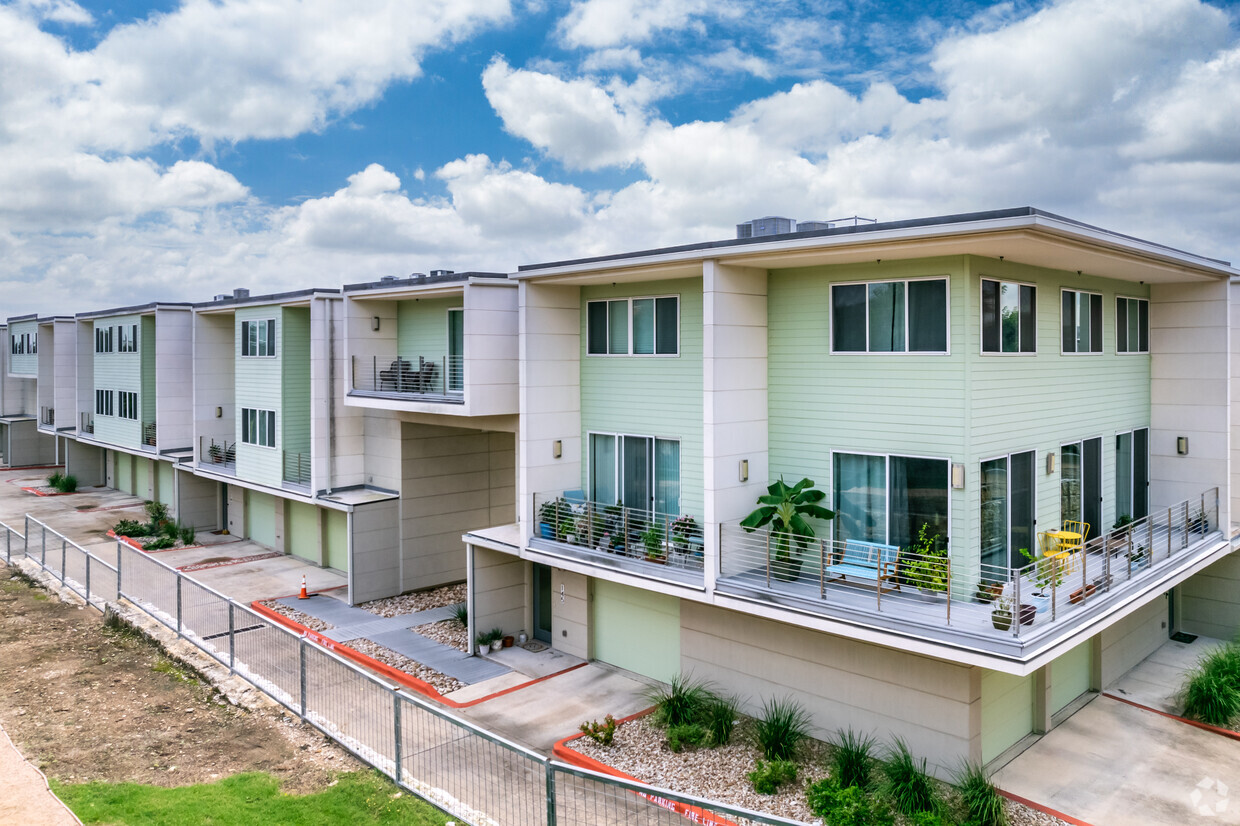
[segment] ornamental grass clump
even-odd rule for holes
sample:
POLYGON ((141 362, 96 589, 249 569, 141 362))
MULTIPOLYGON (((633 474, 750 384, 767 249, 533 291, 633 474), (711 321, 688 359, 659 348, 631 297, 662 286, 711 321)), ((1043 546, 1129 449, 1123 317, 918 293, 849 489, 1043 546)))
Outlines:
POLYGON ((976 826, 1007 826, 1007 817, 1003 799, 980 764, 966 762, 956 772, 955 779, 965 811, 967 822, 976 826))
POLYGON ((729 695, 717 694, 710 697, 706 702, 702 710, 702 724, 708 733, 712 744, 716 746, 725 746, 729 744, 739 715, 739 702, 736 698, 729 695))
POLYGON ((1186 716, 1211 725, 1228 727, 1240 716, 1240 646, 1235 642, 1231 642, 1204 657, 1189 674, 1181 692, 1186 716))
POLYGON ((839 730, 831 742, 832 748, 830 763, 832 774, 838 781, 841 787, 855 786, 863 789, 869 789, 872 784, 873 769, 876 761, 874 756, 875 742, 873 738, 867 735, 856 733, 850 728, 846 730, 839 730))
POLYGON ((702 718, 704 710, 714 695, 707 683, 690 675, 677 674, 672 677, 667 686, 659 685, 648 691, 647 698, 656 706, 655 723, 665 727, 671 727, 699 723, 702 718))
POLYGON ((789 698, 764 700, 761 715, 754 723, 755 741, 767 760, 793 760, 802 742, 808 739, 811 720, 809 715, 801 705, 789 698))
POLYGON ((926 770, 926 761, 924 757, 919 761, 913 756, 902 739, 896 738, 889 753, 887 762, 882 765, 884 777, 883 790, 897 811, 908 816, 934 811, 938 804, 935 788, 926 770))

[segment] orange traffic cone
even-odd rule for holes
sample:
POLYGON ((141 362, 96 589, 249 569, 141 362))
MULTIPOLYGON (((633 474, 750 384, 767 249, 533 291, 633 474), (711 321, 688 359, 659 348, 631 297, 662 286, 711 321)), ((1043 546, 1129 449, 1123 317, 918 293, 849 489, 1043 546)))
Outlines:
POLYGON ((306 585, 306 579, 304 575, 303 576, 301 582, 300 590, 298 598, 301 599, 307 599, 308 597, 306 585))

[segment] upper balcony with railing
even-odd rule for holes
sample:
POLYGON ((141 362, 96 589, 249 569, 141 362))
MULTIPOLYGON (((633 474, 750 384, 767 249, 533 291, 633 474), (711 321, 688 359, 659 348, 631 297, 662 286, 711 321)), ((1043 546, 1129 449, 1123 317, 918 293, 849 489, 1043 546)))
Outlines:
POLYGON ((157 427, 155 421, 143 421, 142 426, 141 445, 143 450, 154 451, 157 447, 157 427))
POLYGON ((535 535, 530 539, 530 548, 567 559, 671 583, 701 587, 704 580, 704 552, 703 527, 690 515, 666 513, 586 500, 580 490, 561 493, 534 494, 535 535))
POLYGON ((723 525, 720 532, 720 574, 714 590, 855 625, 1013 659, 1028 659, 1066 631, 1087 626, 1120 605, 1170 588, 1182 573, 1218 551, 1223 539, 1218 523, 1218 488, 1192 499, 1153 511, 1150 515, 1097 536, 1085 535, 1081 541, 1047 545, 1022 566, 989 565, 968 559, 960 549, 927 549, 925 554, 871 542, 789 538, 764 530, 748 532, 736 524, 723 525))
POLYGON ((459 355, 421 356, 400 355, 373 355, 369 357, 353 356, 351 360, 352 387, 353 391, 458 404, 464 402, 465 366, 463 357, 459 355))
POLYGON ((232 475, 236 474, 236 442, 223 438, 214 438, 201 435, 198 439, 197 463, 200 467, 232 475))
POLYGON ((311 485, 311 456, 309 452, 286 451, 282 452, 282 479, 286 486, 290 486, 307 491, 311 485))

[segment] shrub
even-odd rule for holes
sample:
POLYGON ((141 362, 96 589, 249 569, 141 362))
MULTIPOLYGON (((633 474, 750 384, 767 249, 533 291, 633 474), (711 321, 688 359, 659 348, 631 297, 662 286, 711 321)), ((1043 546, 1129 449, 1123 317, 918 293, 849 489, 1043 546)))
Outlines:
POLYGON ((814 815, 821 817, 828 826, 889 826, 895 821, 885 806, 869 797, 864 790, 856 786, 841 787, 835 777, 829 777, 812 784, 806 791, 807 804, 814 815))
POLYGON ((176 540, 166 536, 160 536, 143 543, 143 549, 148 551, 169 549, 176 546, 176 540))
POLYGON ((797 766, 794 762, 781 760, 765 762, 760 759, 756 761, 756 769, 747 775, 757 793, 767 795, 774 795, 780 786, 789 783, 795 783, 797 776, 797 766))
POLYGON ((707 740, 707 732, 702 726, 696 723, 687 723, 678 725, 669 726, 667 730, 667 744, 672 751, 678 753, 685 749, 699 746, 707 740))
POLYGON ((196 537, 196 531, 194 527, 190 525, 180 525, 178 533, 179 538, 183 545, 189 546, 194 544, 196 537))
MULTIPOLYGON (((951 826, 951 824, 939 811, 923 811, 911 815, 908 819, 909 826, 951 826)), ((971 822, 966 826, 975 826, 971 822)))
POLYGON ((1195 669, 1189 673, 1182 691, 1185 716, 1199 720, 1210 725, 1227 726, 1240 714, 1240 646, 1233 642, 1202 658, 1195 669))
POLYGON ((810 717, 801 705, 790 699, 773 699, 764 701, 761 715, 755 722, 755 739, 766 760, 792 760, 800 744, 809 737, 810 717))
POLYGON ((175 521, 164 521, 156 526, 158 534, 175 542, 179 538, 180 532, 180 527, 175 521))
POLYGON ((58 472, 54 472, 45 479, 48 486, 59 491, 64 476, 58 472))
POLYGON ((710 697, 706 702, 702 711, 703 724, 709 734, 712 745, 717 746, 723 746, 729 744, 739 713, 739 703, 736 698, 725 695, 716 695, 710 697))
POLYGON ((113 528, 114 533, 120 536, 133 537, 142 537, 150 535, 150 530, 148 525, 134 520, 126 520, 122 519, 113 528))
POLYGON ((655 715, 655 722, 666 727, 670 727, 699 722, 707 703, 713 696, 708 684, 689 675, 676 674, 672 678, 667 686, 658 685, 646 695, 657 708, 655 715))
POLYGON ((460 603, 455 607, 453 612, 454 618, 462 627, 468 627, 468 609, 466 603, 460 603))
POLYGON ((596 721, 582 723, 579 729, 593 740, 603 746, 611 746, 618 724, 613 715, 607 714, 602 724, 596 721))
POLYGON ((926 771, 926 762, 924 758, 919 761, 915 759, 902 739, 897 738, 883 767, 886 780, 884 790, 898 812, 907 815, 934 810, 936 803, 935 789, 926 771))
POLYGON ((985 771, 979 764, 965 762, 956 773, 955 778, 965 810, 968 822, 977 826, 1006 826, 1007 820, 1004 802, 985 771))
POLYGON ((503 639, 504 635, 502 628, 498 627, 494 627, 489 631, 490 638, 490 642, 495 642, 503 639))
POLYGON ((870 736, 857 733, 850 729, 837 731, 835 739, 831 743, 833 747, 830 761, 833 775, 842 787, 856 786, 867 790, 872 784, 872 773, 875 761, 873 754, 875 742, 870 736))
POLYGON ((66 475, 62 477, 59 490, 64 493, 70 493, 75 492, 78 484, 76 477, 72 475, 66 475))
POLYGON ((167 520, 169 515, 168 506, 161 502, 148 500, 144 504, 144 508, 151 523, 157 525, 167 520))

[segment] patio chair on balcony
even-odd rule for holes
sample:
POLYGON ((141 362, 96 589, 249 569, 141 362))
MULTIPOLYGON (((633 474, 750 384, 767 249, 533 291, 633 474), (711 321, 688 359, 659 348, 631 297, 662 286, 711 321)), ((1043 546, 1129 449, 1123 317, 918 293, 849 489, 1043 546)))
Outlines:
POLYGON ((435 379, 437 370, 437 366, 435 362, 420 358, 421 365, 417 375, 417 392, 427 393, 431 392, 435 385, 435 379))
POLYGON ((406 392, 419 389, 420 373, 414 370, 411 362, 399 357, 392 362, 390 367, 379 372, 379 390, 393 390, 399 392, 406 392))

